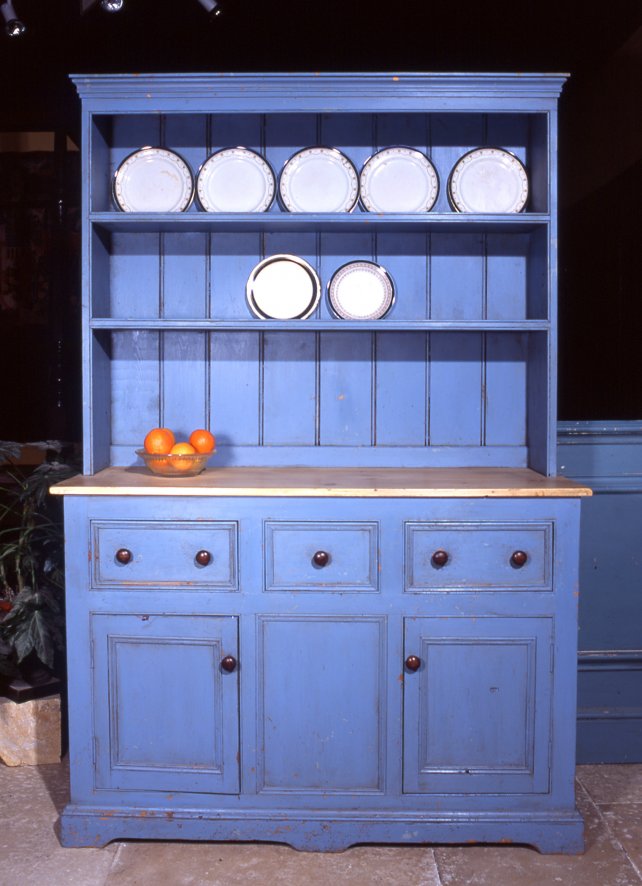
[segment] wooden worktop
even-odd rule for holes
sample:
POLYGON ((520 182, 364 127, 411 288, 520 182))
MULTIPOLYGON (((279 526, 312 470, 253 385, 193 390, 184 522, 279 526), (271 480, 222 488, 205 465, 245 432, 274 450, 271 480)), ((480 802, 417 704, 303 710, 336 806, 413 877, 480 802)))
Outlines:
POLYGON ((236 467, 208 469, 196 477, 182 478, 154 476, 144 467, 109 467, 93 475, 81 475, 58 484, 50 489, 53 495, 130 495, 134 496, 179 495, 189 496, 370 497, 391 497, 439 498, 448 497, 578 497, 592 495, 591 490, 563 477, 546 477, 530 469, 498 468, 380 468, 236 467))

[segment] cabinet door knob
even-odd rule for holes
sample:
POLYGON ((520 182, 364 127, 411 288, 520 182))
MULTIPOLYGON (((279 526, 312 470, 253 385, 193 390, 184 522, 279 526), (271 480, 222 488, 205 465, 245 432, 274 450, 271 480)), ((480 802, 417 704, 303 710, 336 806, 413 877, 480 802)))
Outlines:
POLYGON ((448 563, 449 557, 448 553, 444 550, 440 550, 435 551, 432 555, 431 560, 432 565, 436 568, 440 568, 444 566, 448 563))
POLYGON ((528 560, 528 556, 526 552, 519 550, 515 550, 512 554, 510 558, 510 562, 512 566, 516 568, 520 568, 524 566, 528 560))
POLYGON ((122 549, 117 550, 115 556, 116 560, 121 564, 125 565, 131 562, 132 558, 132 554, 131 551, 125 548, 120 548, 122 549))
POLYGON ((195 558, 196 563, 200 566, 206 566, 210 564, 212 560, 212 556, 210 552, 206 550, 201 550, 196 553, 195 558))
POLYGON ((321 568, 326 566, 330 561, 330 555, 325 551, 320 550, 315 552, 312 558, 313 564, 321 568))
POLYGON ((237 661, 232 655, 226 655, 221 661, 221 668, 225 671, 229 673, 233 672, 237 666, 237 661))
POLYGON ((416 672, 420 668, 421 664, 421 659, 417 656, 411 655, 406 658, 405 663, 407 669, 412 672, 416 672))

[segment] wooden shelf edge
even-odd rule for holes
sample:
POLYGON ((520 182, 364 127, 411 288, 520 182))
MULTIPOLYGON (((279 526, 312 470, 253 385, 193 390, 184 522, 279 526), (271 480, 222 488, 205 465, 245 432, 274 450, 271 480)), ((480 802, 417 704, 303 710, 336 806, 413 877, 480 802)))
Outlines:
POLYGON ((240 467, 208 469, 196 477, 179 479, 159 477, 140 467, 111 467, 92 475, 80 475, 52 487, 51 494, 84 496, 93 495, 240 497, 262 496, 269 497, 434 498, 586 497, 592 495, 592 490, 564 477, 546 477, 529 469, 479 468, 366 469, 360 468, 246 468, 240 467))

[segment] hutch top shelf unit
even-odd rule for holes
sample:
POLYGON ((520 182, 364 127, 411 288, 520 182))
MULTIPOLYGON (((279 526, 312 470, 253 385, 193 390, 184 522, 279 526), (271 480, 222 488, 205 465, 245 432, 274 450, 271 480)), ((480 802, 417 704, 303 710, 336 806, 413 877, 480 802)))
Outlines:
POLYGON ((545 476, 555 473, 556 255, 556 102, 564 81, 563 75, 443 74, 222 74, 74 76, 83 105, 84 219, 85 473, 136 462, 135 450, 150 427, 165 424, 184 434, 194 427, 211 427, 218 437, 218 466, 527 467, 545 476), (128 155, 148 144, 178 152, 195 174, 209 155, 220 148, 241 145, 262 154, 277 175, 289 157, 302 148, 320 144, 340 149, 359 170, 368 157, 383 147, 406 144, 429 155, 441 186, 434 209, 419 214, 369 213, 358 205, 352 213, 289 213, 275 201, 266 213, 203 212, 195 200, 185 213, 118 212, 110 195, 114 173, 128 155), (469 150, 489 144, 511 150, 526 166, 530 194, 524 213, 479 215, 452 211, 447 198, 447 179, 456 161, 469 150), (314 266, 324 291, 318 307, 307 320, 258 320, 244 298, 247 278, 259 261, 272 254, 295 254, 314 266), (324 293, 333 271, 352 259, 374 260, 385 267, 395 283, 396 299, 388 315, 374 322, 334 318, 324 293))

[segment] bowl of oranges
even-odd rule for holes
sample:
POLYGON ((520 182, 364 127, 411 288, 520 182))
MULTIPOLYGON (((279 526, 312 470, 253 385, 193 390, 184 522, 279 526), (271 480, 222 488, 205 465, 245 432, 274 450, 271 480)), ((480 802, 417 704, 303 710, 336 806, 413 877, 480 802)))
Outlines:
POLYGON ((137 449, 136 453, 153 473, 164 476, 177 477, 194 477, 203 471, 209 458, 216 450, 216 441, 214 435, 206 429, 196 429, 191 433, 188 441, 177 441, 173 432, 167 428, 154 428, 146 435, 142 449, 137 449))

